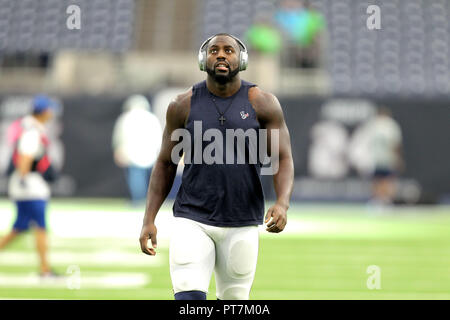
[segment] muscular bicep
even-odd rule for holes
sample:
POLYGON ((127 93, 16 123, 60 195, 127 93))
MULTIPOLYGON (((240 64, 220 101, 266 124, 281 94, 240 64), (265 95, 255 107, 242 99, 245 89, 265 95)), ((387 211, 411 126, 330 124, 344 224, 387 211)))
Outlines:
POLYGON ((158 159, 161 161, 165 163, 172 163, 172 151, 177 142, 171 139, 174 129, 172 129, 166 125, 163 132, 161 146, 159 155, 158 159))
MULTIPOLYGON (((279 125, 275 125, 273 129, 278 130, 278 135, 279 155, 279 159, 283 159, 289 157, 291 157, 291 150, 290 135, 284 119, 283 120, 279 125)), ((269 134, 269 146, 271 146, 273 137, 272 134, 269 134)), ((271 149, 268 150, 271 152, 271 149)))
POLYGON ((267 129, 267 142, 269 155, 272 155, 272 151, 273 147, 277 147, 279 158, 280 159, 291 156, 291 148, 289 131, 286 124, 281 106, 277 98, 271 94, 267 94, 265 105, 261 113, 260 117, 262 124, 263 128, 267 129))
POLYGON ((177 164, 172 157, 172 152, 174 148, 178 143, 178 141, 176 138, 176 130, 184 129, 185 114, 184 110, 181 109, 180 105, 173 101, 169 106, 166 115, 166 124, 163 132, 161 146, 159 155, 158 160, 167 164, 171 163, 175 165, 177 164))

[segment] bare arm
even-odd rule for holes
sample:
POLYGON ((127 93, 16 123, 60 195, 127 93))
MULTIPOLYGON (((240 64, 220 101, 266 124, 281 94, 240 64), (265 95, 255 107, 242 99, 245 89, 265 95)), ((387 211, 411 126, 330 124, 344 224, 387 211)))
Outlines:
POLYGON ((40 138, 39 132, 36 130, 28 130, 23 133, 20 138, 17 145, 18 151, 18 157, 16 165, 16 168, 21 178, 23 178, 31 171, 33 162, 39 150, 40 138))
POLYGON ((32 158, 34 157, 24 154, 19 154, 17 168, 19 172, 21 178, 25 177, 31 170, 32 164, 34 159, 32 158))
POLYGON ((160 152, 151 175, 147 196, 146 207, 140 239, 141 251, 149 255, 156 255, 155 249, 157 245, 157 229, 154 223, 157 214, 160 208, 170 191, 176 174, 178 164, 173 163, 171 157, 172 149, 179 142, 175 141, 171 141, 171 136, 173 131, 179 128, 183 128, 186 120, 189 107, 188 103, 190 95, 183 94, 169 105, 166 115, 166 124, 163 133, 161 148, 160 152), (147 243, 150 238, 152 243, 152 248, 149 248, 147 243))
MULTIPOLYGON (((291 148, 289 132, 285 122, 282 110, 278 100, 274 95, 263 92, 257 88, 253 89, 249 97, 256 110, 261 126, 268 130, 268 140, 267 144, 271 153, 272 137, 272 130, 278 130, 279 136, 278 171, 273 175, 274 183, 274 187, 277 198, 276 204, 267 211, 265 222, 267 223, 272 217, 272 219, 267 225, 267 231, 272 232, 281 232, 284 228, 287 222, 287 212, 293 188, 294 176, 294 169, 291 148)), ((271 154, 272 159, 277 158, 272 154, 271 154)))

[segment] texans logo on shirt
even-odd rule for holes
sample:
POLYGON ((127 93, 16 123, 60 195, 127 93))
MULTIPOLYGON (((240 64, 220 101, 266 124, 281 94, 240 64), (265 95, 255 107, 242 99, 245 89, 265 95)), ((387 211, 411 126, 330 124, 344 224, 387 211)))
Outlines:
POLYGON ((246 119, 249 115, 250 114, 243 112, 245 111, 241 111, 240 114, 242 119, 246 119))

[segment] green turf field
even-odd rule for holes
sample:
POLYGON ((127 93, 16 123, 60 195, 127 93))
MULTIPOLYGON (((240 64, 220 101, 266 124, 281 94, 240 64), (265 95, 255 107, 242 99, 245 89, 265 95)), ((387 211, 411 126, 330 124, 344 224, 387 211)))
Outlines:
MULTIPOLYGON (((261 232, 260 251, 256 275, 251 295, 251 299, 450 299, 450 206, 404 208, 386 211, 371 210, 361 205, 293 205, 289 211, 287 228, 283 233, 276 235, 261 232), (378 282, 373 282, 374 275, 368 272, 369 266, 375 266, 379 272, 378 282), (379 288, 368 289, 368 283, 379 283, 379 288)), ((170 222, 165 221, 170 215, 170 203, 166 205, 160 213, 158 255, 153 258, 140 253, 138 240, 143 214, 142 210, 132 210, 121 200, 61 200, 53 200, 49 209, 48 220, 51 238, 51 260, 55 270, 65 276, 56 281, 41 281, 37 275, 37 262, 32 233, 26 234, 0 253, 0 299, 10 298, 43 299, 172 299, 168 260, 167 237, 170 222)), ((0 200, 0 237, 8 231, 14 218, 13 207, 7 200, 0 200)), ((214 280, 208 298, 214 299, 214 280)))

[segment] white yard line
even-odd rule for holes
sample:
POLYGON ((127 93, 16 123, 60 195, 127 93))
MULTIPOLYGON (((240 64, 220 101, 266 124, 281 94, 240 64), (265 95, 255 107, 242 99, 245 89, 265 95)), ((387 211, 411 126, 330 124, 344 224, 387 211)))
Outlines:
MULTIPOLYGON (((143 213, 130 211, 126 212, 90 211, 83 210, 79 212, 75 211, 52 211, 47 214, 47 223, 51 232, 51 236, 64 239, 75 238, 113 238, 118 240, 133 239, 138 248, 138 240, 142 225, 143 213)), ((158 228, 158 240, 166 243, 170 237, 171 227, 174 218, 171 211, 167 210, 162 210, 158 215, 156 219, 156 224, 158 228)), ((307 230, 314 231, 320 226, 314 226, 291 219, 283 234, 293 234, 307 230)), ((0 232, 7 232, 11 226, 16 215, 9 211, 0 209, 0 232)), ((265 236, 264 226, 260 226, 262 236, 265 236)), ((76 242, 72 244, 76 246, 76 242)))
POLYGON ((99 273, 92 273, 94 272, 86 273, 81 272, 78 276, 73 275, 61 276, 56 278, 44 279, 33 273, 27 274, 0 273, 0 288, 4 287, 15 288, 63 288, 75 290, 80 289, 101 289, 108 288, 112 289, 135 288, 143 287, 151 282, 151 278, 149 275, 142 273, 99 273))
MULTIPOLYGON (((63 241, 70 247, 76 248, 79 244, 74 240, 70 245, 71 239, 97 239, 91 244, 94 249, 109 248, 117 244, 121 248, 127 247, 139 249, 139 240, 144 212, 133 211, 67 210, 59 211, 55 209, 48 212, 47 219, 51 238, 63 241), (108 241, 113 241, 109 246, 108 241)), ((390 231, 384 232, 377 227, 374 228, 371 219, 385 219, 385 217, 373 217, 361 220, 361 216, 350 224, 352 220, 334 221, 330 222, 325 219, 311 219, 311 216, 289 216, 285 230, 279 234, 266 233, 264 224, 259 228, 261 237, 317 237, 322 237, 324 234, 341 238, 402 238, 416 236, 400 230, 394 234, 390 231)), ((170 209, 160 210, 156 220, 158 231, 158 245, 163 248, 168 246, 174 218, 170 209)), ((15 218, 15 213, 5 208, 0 208, 0 236, 8 232, 15 218)))
MULTIPOLYGON (((49 259, 52 265, 59 266, 79 265, 80 266, 105 266, 109 267, 113 266, 128 267, 154 267, 161 266, 167 263, 167 258, 161 254, 151 257, 143 254, 139 252, 133 253, 109 250, 110 251, 80 252, 65 252, 51 251, 49 259)), ((0 266, 17 266, 28 265, 37 263, 37 254, 34 252, 29 252, 5 250, 0 255, 0 266)))

